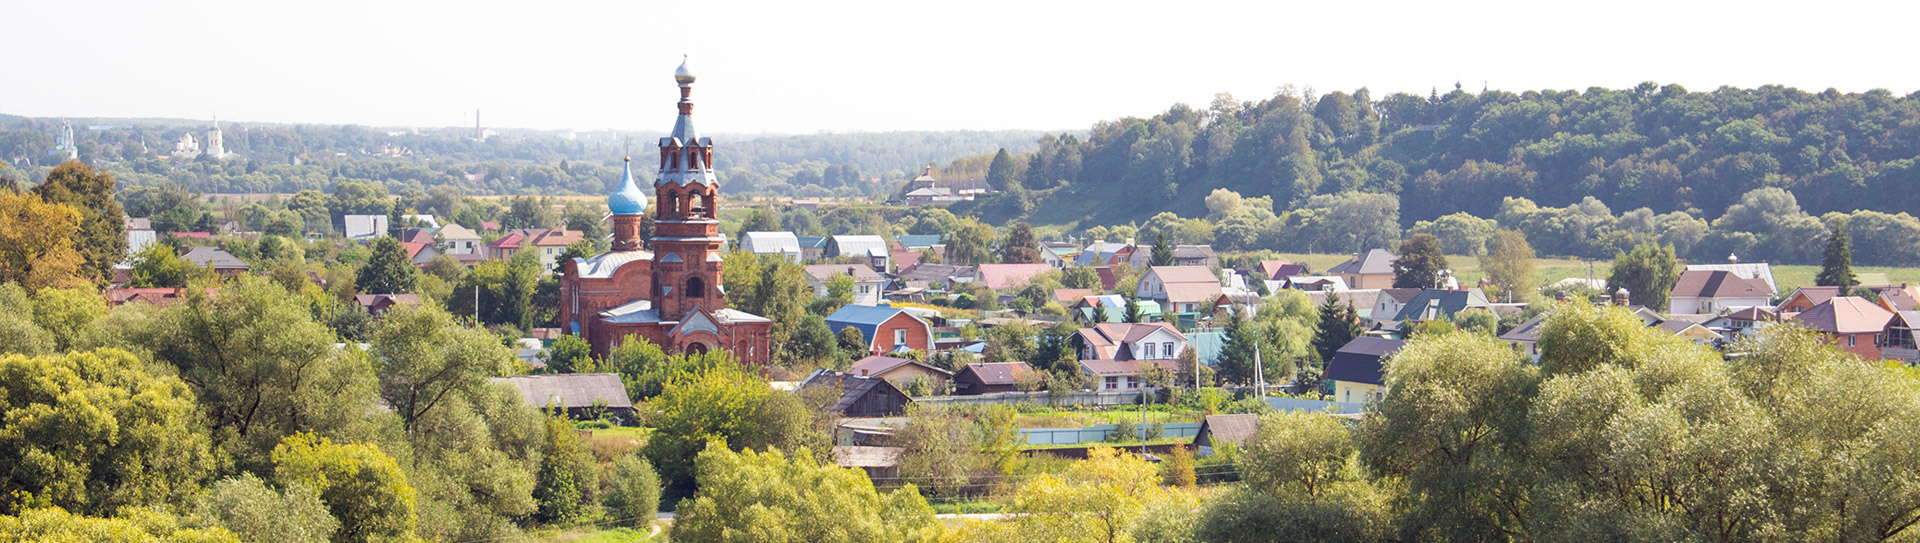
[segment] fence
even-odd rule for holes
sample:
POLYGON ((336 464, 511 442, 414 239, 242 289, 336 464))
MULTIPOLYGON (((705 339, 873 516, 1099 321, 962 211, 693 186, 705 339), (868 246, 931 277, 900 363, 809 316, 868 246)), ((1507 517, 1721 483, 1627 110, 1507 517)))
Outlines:
MULTIPOLYGON (((1104 441, 1117 427, 1113 424, 1107 424, 1076 428, 1058 429, 1042 428, 1021 430, 1027 445, 1047 445, 1074 444, 1104 441)), ((1161 437, 1193 437, 1197 435, 1200 423, 1163 423, 1164 431, 1161 437)))
POLYGON ((1103 406, 1132 405, 1139 402, 1142 391, 1106 392, 1088 392, 1084 391, 1056 396, 1048 392, 1010 392, 973 395, 921 397, 912 398, 914 403, 926 406, 942 406, 968 404, 1024 404, 1055 406, 1103 406))
POLYGON ((1330 410, 1336 414, 1351 414, 1360 413, 1365 410, 1365 404, 1345 402, 1323 401, 1275 397, 1268 397, 1264 400, 1276 410, 1295 411, 1326 412, 1330 410))

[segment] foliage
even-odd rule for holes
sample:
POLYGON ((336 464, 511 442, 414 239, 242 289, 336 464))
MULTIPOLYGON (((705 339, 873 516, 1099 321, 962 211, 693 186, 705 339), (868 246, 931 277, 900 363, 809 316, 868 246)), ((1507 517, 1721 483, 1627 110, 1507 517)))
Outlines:
POLYGON ((543 355, 549 372, 556 373, 591 373, 596 370, 591 355, 591 346, 583 337, 570 334, 557 339, 549 346, 543 355))
POLYGON ((808 407, 788 393, 771 391, 764 382, 735 363, 717 365, 695 373, 681 375, 669 382, 663 393, 647 403, 653 413, 648 422, 655 429, 643 450, 646 457, 660 472, 665 495, 674 498, 690 496, 694 488, 693 459, 714 444, 737 450, 775 448, 794 450, 804 447, 824 453, 830 446, 827 434, 811 428, 813 417, 808 407))
POLYGON ((514 363, 512 356, 492 335, 481 329, 459 325, 443 310, 429 305, 396 307, 386 314, 373 336, 371 352, 379 378, 380 395, 401 419, 404 427, 411 432, 423 416, 438 407, 452 395, 470 393, 485 383, 484 378, 505 374, 514 363))
POLYGON ((89 284, 92 280, 85 256, 71 236, 60 234, 77 230, 83 219, 82 213, 67 205, 46 203, 36 197, 0 189, 0 215, 8 218, 0 224, 0 282, 18 283, 31 292, 46 287, 76 287, 89 284))
POLYGON ((193 393, 178 378, 151 375, 138 359, 123 350, 103 350, 38 357, 0 354, 0 449, 0 465, 10 466, 0 477, 0 513, 15 514, 32 506, 54 506, 92 516, 134 508, 184 503, 215 467, 207 435, 193 423, 193 393))
POLYGON ((602 494, 604 503, 616 518, 631 526, 644 527, 650 524, 657 514, 661 493, 660 480, 652 465, 638 454, 628 454, 614 461, 605 474, 602 494))
POLYGON ((1088 451, 1088 460, 1076 462, 1064 473, 1037 476, 1020 487, 1007 509, 1014 517, 1012 524, 1023 539, 1047 541, 1083 541, 1115 543, 1132 540, 1127 532, 1145 510, 1148 503, 1164 492, 1158 485, 1159 477, 1153 465, 1133 455, 1106 447, 1094 447, 1088 451))
POLYGON ((40 325, 33 317, 35 306, 25 290, 17 282, 0 283, 0 353, 12 353, 34 356, 57 352, 61 340, 40 325))
POLYGON ((1682 269, 1671 245, 1661 246, 1650 244, 1642 244, 1634 247, 1632 251, 1616 256, 1610 269, 1607 283, 1609 294, 1617 294, 1620 289, 1626 289, 1631 301, 1635 304, 1657 309, 1665 309, 1672 289, 1677 282, 1682 269))
POLYGON ((416 493, 398 464, 376 445, 368 443, 335 444, 328 439, 302 433, 290 436, 273 450, 274 479, 284 485, 303 485, 318 491, 321 499, 340 526, 333 539, 351 543, 410 540, 417 521, 415 510, 416 493))
POLYGON ((331 515, 317 490, 302 484, 289 484, 282 490, 275 490, 253 474, 244 474, 238 477, 219 481, 209 485, 207 493, 196 503, 195 514, 235 533, 241 541, 253 542, 272 541, 291 543, 326 543, 341 524, 331 515))
POLYGON ((1031 225, 1025 222, 1015 222, 1010 226, 1004 239, 1000 245, 1000 258, 1003 263, 1034 263, 1041 262, 1041 256, 1039 252, 1039 246, 1035 238, 1031 225))
MULTIPOLYGON (((72 245, 85 259, 79 275, 91 281, 102 281, 111 277, 114 265, 125 259, 128 248, 122 205, 114 199, 116 181, 113 175, 78 161, 69 161, 52 169, 41 184, 34 186, 33 193, 48 203, 64 204, 79 213, 77 229, 73 230, 72 245)), ((42 232, 66 232, 70 230, 43 230, 42 232)))
POLYGON ((122 517, 110 518, 76 516, 59 507, 49 507, 25 511, 16 516, 0 516, 0 542, 13 543, 241 543, 232 533, 217 527, 188 528, 179 519, 158 510, 134 510, 122 517))
POLYGON ((1396 288, 1437 288, 1441 286, 1442 273, 1449 269, 1446 258, 1442 252, 1439 239, 1431 234, 1415 234, 1402 242, 1396 251, 1397 257, 1392 264, 1394 275, 1392 286, 1396 288))
POLYGON ((945 246, 945 258, 957 265, 975 265, 992 261, 992 248, 996 242, 996 235, 993 227, 973 217, 960 218, 953 229, 942 240, 945 246))
POLYGON ((1345 305, 1338 303, 1337 294, 1329 293, 1324 302, 1318 309, 1318 322, 1312 344, 1314 350, 1322 361, 1331 360, 1336 351, 1366 332, 1359 323, 1359 319, 1352 310, 1350 299, 1345 305))
POLYGON ((417 270, 408 255, 406 250, 397 239, 390 237, 380 237, 372 244, 370 260, 359 269, 355 283, 361 292, 371 294, 389 294, 414 292, 417 270))
POLYGON ((1480 266, 1502 298, 1509 302, 1528 300, 1538 288, 1538 281, 1534 266, 1535 252, 1523 234, 1512 230, 1499 230, 1493 234, 1488 251, 1479 258, 1480 266))
POLYGON ((108 311, 102 295, 90 288, 61 289, 57 288, 44 288, 33 295, 31 315, 34 322, 41 328, 52 334, 56 342, 56 348, 62 351, 72 350, 80 332, 108 311))
POLYGON ((932 509, 911 485, 886 494, 878 493, 860 472, 821 464, 804 450, 789 457, 776 450, 732 452, 722 447, 712 447, 699 455, 697 462, 700 491, 682 505, 669 536, 674 540, 723 543, 798 542, 844 543, 865 542, 927 542, 938 536, 940 530, 932 509))
POLYGON ((587 514, 597 503, 599 484, 599 467, 569 421, 555 407, 555 412, 548 416, 545 425, 545 440, 533 495, 539 505, 535 517, 543 522, 554 523, 567 522, 587 514))
POLYGON ((1852 254, 1845 221, 1836 221, 1832 228, 1832 232, 1827 242, 1823 255, 1821 269, 1815 280, 1817 286, 1839 286, 1841 291, 1850 291, 1852 286, 1858 284, 1857 278, 1851 270, 1852 254))

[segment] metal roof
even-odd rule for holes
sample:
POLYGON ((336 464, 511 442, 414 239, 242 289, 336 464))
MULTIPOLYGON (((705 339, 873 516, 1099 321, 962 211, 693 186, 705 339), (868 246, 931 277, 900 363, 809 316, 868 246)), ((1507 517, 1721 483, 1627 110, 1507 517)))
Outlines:
POLYGON ((556 405, 563 408, 591 408, 599 401, 604 401, 608 408, 629 409, 633 406, 618 375, 609 373, 587 374, 555 374, 500 377, 491 378, 491 382, 511 384, 520 390, 525 401, 537 407, 556 405))

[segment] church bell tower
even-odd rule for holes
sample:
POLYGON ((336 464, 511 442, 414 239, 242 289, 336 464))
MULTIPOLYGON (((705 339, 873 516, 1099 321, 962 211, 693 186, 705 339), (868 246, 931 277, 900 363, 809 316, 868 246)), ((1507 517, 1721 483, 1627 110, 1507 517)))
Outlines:
POLYGON ((709 311, 725 308, 726 302, 720 283, 722 265, 721 248, 724 238, 719 234, 717 214, 717 183, 712 166, 711 139, 699 137, 693 125, 691 91, 695 78, 684 61, 674 75, 679 87, 678 117, 671 134, 660 139, 658 175, 655 182, 655 231, 653 240, 656 292, 659 299, 655 305, 663 319, 680 320, 696 308, 709 311))

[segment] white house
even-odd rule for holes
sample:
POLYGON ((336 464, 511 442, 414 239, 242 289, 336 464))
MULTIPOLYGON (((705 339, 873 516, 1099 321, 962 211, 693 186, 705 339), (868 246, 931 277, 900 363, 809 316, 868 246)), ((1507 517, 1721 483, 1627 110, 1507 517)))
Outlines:
POLYGON ((889 270, 891 253, 884 238, 877 235, 840 235, 830 237, 825 255, 828 259, 843 256, 851 256, 864 257, 874 270, 889 270))
POLYGON ((1372 323, 1376 325, 1390 321, 1401 312, 1407 302, 1418 296, 1423 289, 1409 288, 1389 288, 1379 290, 1379 294, 1376 298, 1370 315, 1372 323))
POLYGON ((1177 313, 1183 313, 1200 311, 1223 294, 1220 280, 1209 267, 1202 266, 1152 266, 1137 282, 1135 296, 1139 299, 1161 302, 1164 309, 1177 313))
POLYGON ((352 240, 361 240, 388 236, 388 217, 384 215, 346 215, 343 217, 345 238, 352 240))
POLYGON ((1733 311, 1746 308, 1769 306, 1774 292, 1764 280, 1745 278, 1733 272, 1722 270, 1689 270, 1683 272, 1670 293, 1670 309, 1672 314, 1710 314, 1733 311))
POLYGON ((1081 359, 1081 370, 1096 378, 1096 388, 1100 390, 1121 390, 1138 388, 1144 384, 1141 374, 1153 364, 1173 372, 1179 371, 1178 358, 1188 347, 1188 339, 1169 323, 1102 323, 1077 331, 1074 340, 1081 359))
POLYGON ((453 255, 474 254, 482 252, 482 237, 473 231, 457 224, 449 224, 438 231, 441 244, 445 247, 444 253, 453 255))
POLYGON ((805 267, 811 285, 814 289, 817 296, 827 296, 829 292, 828 283, 835 275, 850 275, 854 280, 853 299, 851 303, 858 305, 878 305, 881 300, 882 287, 886 280, 872 269, 864 266, 841 264, 822 264, 805 267))

